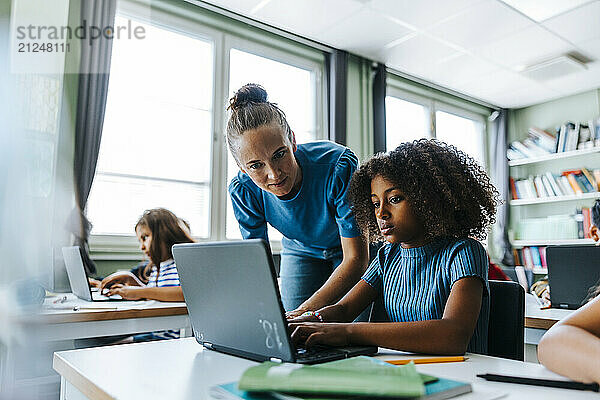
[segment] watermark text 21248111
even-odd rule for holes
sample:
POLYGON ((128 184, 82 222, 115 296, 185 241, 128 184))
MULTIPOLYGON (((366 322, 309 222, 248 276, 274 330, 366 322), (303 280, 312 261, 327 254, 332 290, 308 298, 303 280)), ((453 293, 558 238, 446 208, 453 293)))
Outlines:
POLYGON ((31 43, 19 42, 17 45, 17 52, 22 53, 36 53, 45 52, 50 53, 54 52, 61 53, 70 52, 70 43, 57 43, 47 42, 41 43, 35 42, 31 43))

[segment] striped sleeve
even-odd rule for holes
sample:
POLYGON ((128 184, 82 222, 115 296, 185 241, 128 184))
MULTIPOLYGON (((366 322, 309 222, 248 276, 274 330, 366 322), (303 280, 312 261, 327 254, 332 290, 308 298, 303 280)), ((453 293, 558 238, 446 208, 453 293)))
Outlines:
POLYGON ((165 287, 180 286, 180 283, 178 274, 175 263, 169 265, 162 268, 160 272, 157 284, 158 287, 165 287))
POLYGON ((484 297, 488 295, 489 291, 488 278, 488 256, 482 244, 476 240, 472 239, 465 239, 458 242, 453 249, 450 261, 450 282, 451 286, 457 281, 463 278, 475 276, 481 279, 484 287, 484 297))
POLYGON ((366 271, 363 275, 361 279, 363 280, 376 290, 380 293, 383 285, 382 280, 383 275, 382 266, 385 262, 386 256, 386 250, 388 246, 384 246, 379 249, 376 257, 373 260, 366 271))

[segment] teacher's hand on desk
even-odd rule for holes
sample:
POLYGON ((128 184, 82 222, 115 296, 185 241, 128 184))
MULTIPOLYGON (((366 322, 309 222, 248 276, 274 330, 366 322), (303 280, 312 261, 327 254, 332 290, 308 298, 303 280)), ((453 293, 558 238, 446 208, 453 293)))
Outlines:
POLYGON ((127 286, 120 284, 114 284, 105 294, 108 296, 119 295, 126 300, 139 300, 147 298, 144 294, 143 287, 137 286, 127 286))
POLYGON ((134 274, 129 271, 120 271, 114 273, 103 279, 100 285, 100 290, 109 289, 114 285, 118 284, 124 286, 145 286, 134 274))

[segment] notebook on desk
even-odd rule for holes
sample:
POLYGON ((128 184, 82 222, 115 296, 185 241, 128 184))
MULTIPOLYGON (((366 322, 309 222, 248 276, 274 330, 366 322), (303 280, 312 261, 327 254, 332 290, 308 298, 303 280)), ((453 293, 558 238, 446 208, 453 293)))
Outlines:
POLYGON ((81 255, 80 248, 77 246, 71 246, 69 247, 63 247, 62 250, 66 269, 72 293, 80 299, 88 301, 126 301, 120 296, 107 296, 103 295, 97 290, 94 291, 90 286, 81 255))
POLYGON ((549 246, 546 251, 551 304, 553 308, 577 309, 584 303, 588 295, 590 288, 597 284, 600 278, 600 247, 596 246, 549 246))
POLYGON ((305 363, 314 363, 346 358, 355 355, 377 353, 377 347, 333 347, 323 348, 319 351, 296 348, 292 343, 279 292, 274 265, 269 246, 264 240, 253 240, 203 243, 175 244, 172 249, 195 337, 199 343, 210 349, 258 361, 265 360, 305 363))

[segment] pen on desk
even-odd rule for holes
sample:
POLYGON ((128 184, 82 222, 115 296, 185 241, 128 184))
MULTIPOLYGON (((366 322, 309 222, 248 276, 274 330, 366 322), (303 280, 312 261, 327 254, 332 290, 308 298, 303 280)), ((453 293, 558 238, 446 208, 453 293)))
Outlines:
POLYGON ((54 304, 62 303, 66 302, 67 298, 66 294, 65 296, 60 297, 54 300, 53 303, 54 304))
POLYGON ((441 363, 452 362, 459 362, 464 361, 468 359, 463 356, 450 356, 446 357, 422 358, 412 359, 386 360, 386 362, 395 365, 402 365, 407 364, 412 361, 415 364, 441 363))
POLYGON ((598 392, 600 386, 596 383, 585 383, 573 381, 556 380, 535 378, 512 376, 493 374, 479 374, 476 376, 491 381, 520 384, 532 385, 559 388, 581 390, 588 390, 598 392))
POLYGON ((72 310, 74 311, 87 310, 116 310, 119 308, 115 307, 87 307, 73 306, 72 310))

